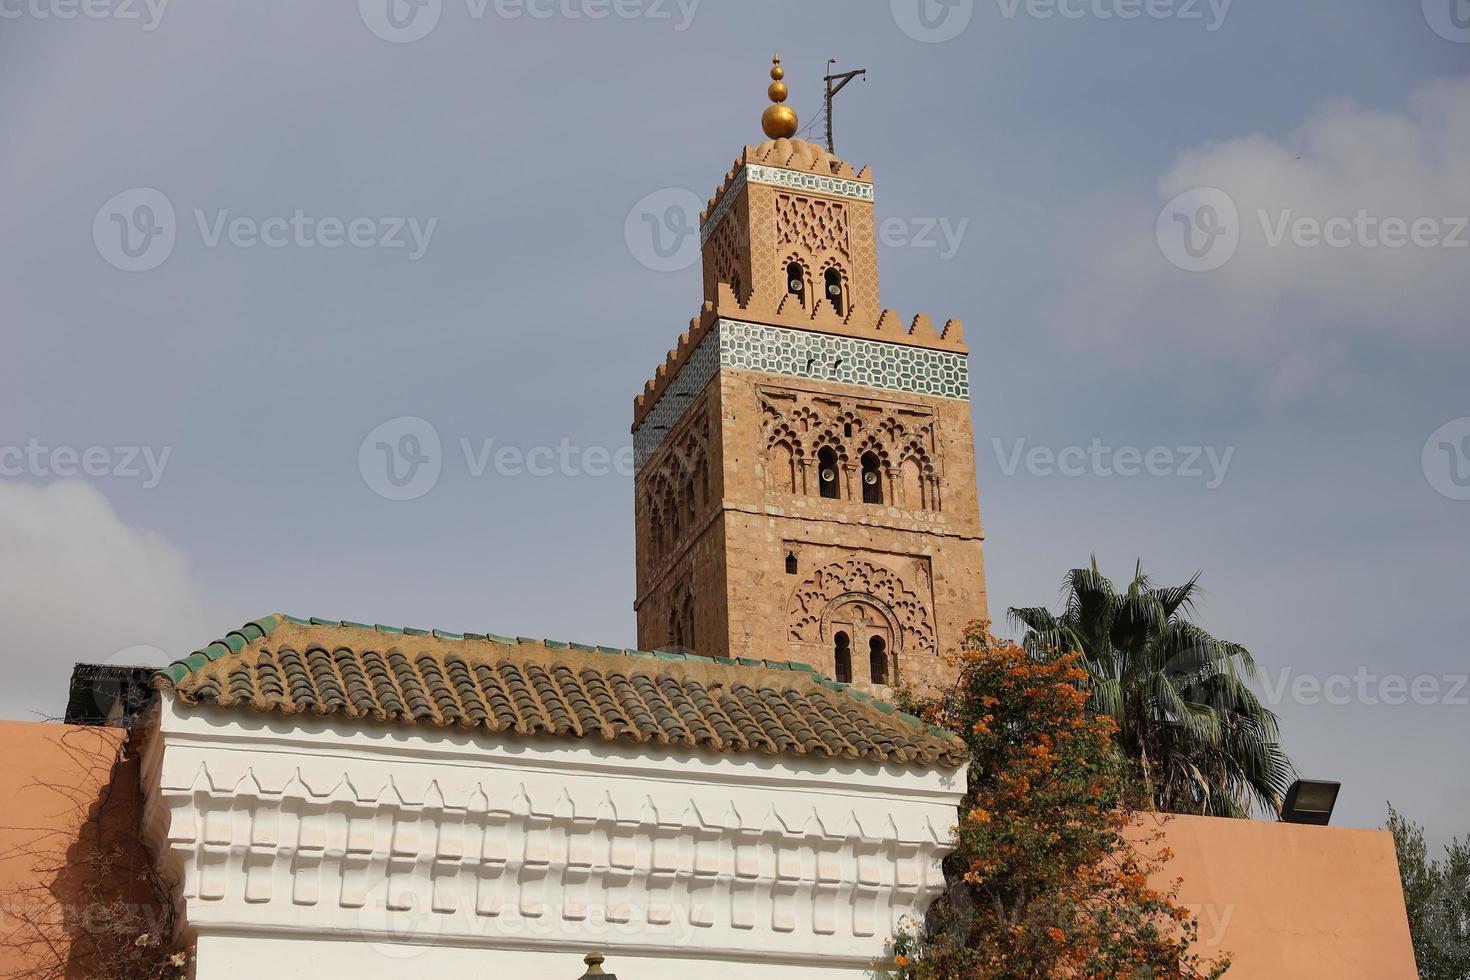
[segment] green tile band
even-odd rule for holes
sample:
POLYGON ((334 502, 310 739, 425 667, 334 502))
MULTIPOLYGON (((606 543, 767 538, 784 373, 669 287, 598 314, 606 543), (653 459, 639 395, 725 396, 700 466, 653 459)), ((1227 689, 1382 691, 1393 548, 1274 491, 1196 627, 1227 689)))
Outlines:
POLYGON ((692 353, 634 433, 635 470, 644 466, 699 393, 724 369, 840 383, 900 393, 970 400, 970 379, 967 355, 883 341, 840 336, 722 318, 692 353))

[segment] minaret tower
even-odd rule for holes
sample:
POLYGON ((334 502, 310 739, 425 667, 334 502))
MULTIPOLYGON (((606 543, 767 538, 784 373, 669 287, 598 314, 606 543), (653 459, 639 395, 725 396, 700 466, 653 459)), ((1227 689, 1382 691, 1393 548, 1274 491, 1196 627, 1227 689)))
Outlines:
POLYGON ((931 689, 947 677, 942 655, 959 644, 966 623, 987 614, 965 342, 958 319, 937 328, 923 314, 906 322, 880 305, 871 169, 857 172, 816 145, 795 138, 798 122, 777 56, 762 124, 768 141, 745 148, 700 218, 705 295, 702 309, 634 404, 638 635, 644 649, 680 649, 708 656, 805 662, 833 678, 881 693, 900 683, 931 689))

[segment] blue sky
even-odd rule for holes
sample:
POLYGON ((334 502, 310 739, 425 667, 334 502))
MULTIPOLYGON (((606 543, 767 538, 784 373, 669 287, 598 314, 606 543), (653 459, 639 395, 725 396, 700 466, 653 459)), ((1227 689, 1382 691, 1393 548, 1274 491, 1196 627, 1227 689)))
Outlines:
POLYGON ((879 216, 896 230, 880 257, 885 306, 966 321, 992 609, 1054 602, 1064 571, 1094 554, 1118 578, 1138 560, 1166 582, 1204 571, 1203 625, 1254 650, 1303 774, 1345 782, 1338 822, 1376 827, 1391 799, 1441 840, 1465 831, 1470 785, 1460 750, 1470 733, 1466 646, 1470 449, 1469 253, 1455 219, 1470 213, 1470 32, 1463 0, 1268 3, 988 0, 878 2, 729 0, 442 0, 388 22, 386 3, 95 3, 71 20, 65 0, 6 0, 0 20, 0 260, 6 295, 0 379, 0 613, 12 633, 3 714, 57 713, 71 662, 176 656, 265 611, 617 643, 633 642, 631 480, 596 464, 628 444, 632 400, 700 303, 698 268, 664 270, 629 230, 648 208, 708 196, 759 127, 770 52, 780 49, 803 123, 814 119, 826 59, 870 71, 840 97, 838 154, 876 172, 879 216), (365 437, 401 417, 423 418, 441 442, 439 479, 414 500, 385 500, 359 466, 365 437), (1169 234, 1233 207, 1230 233, 1196 272, 1169 234), (548 477, 475 463, 488 450, 568 446, 548 477), (120 231, 162 227, 161 199, 174 212, 172 249, 120 252, 120 231), (1089 451, 1065 471, 1045 460, 1070 448, 1089 451), (1421 240, 1389 248, 1397 218, 1421 240), (1332 245, 1311 234, 1337 218, 1332 245), (1158 465, 1126 476, 1151 449, 1158 465))

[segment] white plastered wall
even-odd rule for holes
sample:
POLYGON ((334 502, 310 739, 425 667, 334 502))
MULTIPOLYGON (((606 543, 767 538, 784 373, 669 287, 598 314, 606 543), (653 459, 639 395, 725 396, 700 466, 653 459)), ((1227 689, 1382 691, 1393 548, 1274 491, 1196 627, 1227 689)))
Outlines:
POLYGON ((145 744, 148 835, 178 883, 185 928, 197 942, 199 980, 368 980, 409 975, 579 977, 585 952, 602 952, 621 980, 745 977, 854 977, 866 973, 902 920, 920 914, 942 886, 940 867, 964 785, 964 771, 763 755, 738 755, 554 738, 498 738, 484 733, 206 709, 181 710, 165 695, 145 744))

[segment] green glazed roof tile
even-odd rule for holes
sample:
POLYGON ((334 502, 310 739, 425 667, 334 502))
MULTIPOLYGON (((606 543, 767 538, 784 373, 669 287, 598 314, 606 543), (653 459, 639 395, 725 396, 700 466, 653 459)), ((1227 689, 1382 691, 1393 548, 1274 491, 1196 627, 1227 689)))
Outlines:
POLYGON ((955 740, 952 734, 851 685, 838 682, 808 664, 796 661, 762 660, 745 657, 730 657, 618 648, 523 637, 512 638, 496 634, 461 633, 313 618, 307 619, 281 614, 273 614, 254 621, 159 671, 155 677, 177 688, 193 674, 226 657, 242 653, 248 646, 269 636, 284 624, 307 627, 372 631, 382 634, 413 637, 432 637, 455 641, 469 640, 511 646, 534 646, 557 651, 573 651, 634 659, 726 666, 756 667, 805 675, 816 686, 870 706, 929 736, 943 740, 955 740))

